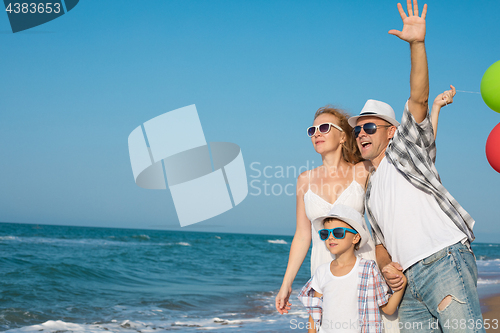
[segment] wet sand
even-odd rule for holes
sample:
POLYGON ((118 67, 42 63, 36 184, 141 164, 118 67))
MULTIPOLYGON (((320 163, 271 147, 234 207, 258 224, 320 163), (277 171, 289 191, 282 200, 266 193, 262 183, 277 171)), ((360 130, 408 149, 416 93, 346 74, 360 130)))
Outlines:
POLYGON ((483 311, 483 316, 485 327, 487 331, 500 331, 500 295, 496 295, 494 296, 485 298, 480 300, 483 311), (489 330, 487 327, 488 322, 490 325, 489 330))

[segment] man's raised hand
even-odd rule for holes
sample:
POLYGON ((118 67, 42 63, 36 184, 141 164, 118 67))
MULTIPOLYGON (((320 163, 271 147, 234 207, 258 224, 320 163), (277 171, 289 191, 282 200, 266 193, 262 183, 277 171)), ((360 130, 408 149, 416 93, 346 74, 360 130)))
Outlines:
POLYGON ((411 0, 407 0, 407 6, 408 14, 407 16, 402 6, 399 2, 397 5, 399 12, 403 22, 403 27, 402 31, 400 31, 393 29, 387 33, 394 35, 403 40, 409 43, 420 42, 424 42, 425 39, 426 27, 425 19, 427 11, 427 4, 424 5, 421 16, 419 16, 419 13, 417 0, 414 0, 412 9, 411 0))

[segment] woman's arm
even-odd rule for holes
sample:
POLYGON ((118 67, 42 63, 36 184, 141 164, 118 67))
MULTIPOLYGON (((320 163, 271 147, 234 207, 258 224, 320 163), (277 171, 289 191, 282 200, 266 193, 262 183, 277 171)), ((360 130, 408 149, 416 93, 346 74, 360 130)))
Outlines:
POLYGON ((446 105, 451 104, 456 93, 456 90, 454 86, 450 85, 451 90, 448 90, 438 95, 434 100, 431 112, 431 120, 434 132, 434 139, 436 139, 437 133, 439 114, 442 107, 446 105))
POLYGON ((304 195, 307 190, 308 184, 308 170, 299 176, 297 181, 296 212, 297 217, 295 234, 291 245, 288 263, 281 288, 276 298, 276 308, 280 314, 287 313, 290 308, 289 298, 292 290, 292 284, 308 252, 311 242, 311 223, 308 219, 305 212, 304 195))

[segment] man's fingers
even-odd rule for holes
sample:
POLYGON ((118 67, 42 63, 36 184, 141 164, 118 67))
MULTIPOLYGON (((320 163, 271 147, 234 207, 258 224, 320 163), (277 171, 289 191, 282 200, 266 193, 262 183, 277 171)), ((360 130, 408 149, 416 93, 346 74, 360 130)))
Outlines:
POLYGON ((411 0, 407 0, 407 5, 408 15, 409 17, 413 16, 413 13, 411 0))
POLYGON ((404 281, 402 280, 399 282, 393 283, 392 286, 395 286, 393 287, 397 288, 403 285, 404 281))
POLYGON ((422 13, 421 18, 425 20, 427 11, 427 4, 424 4, 422 11, 422 13))
POLYGON ((452 94, 452 96, 453 98, 456 94, 456 88, 452 85, 450 85, 451 90, 452 94))
POLYGON ((414 0, 414 1, 413 7, 414 15, 418 17, 419 15, 418 5, 417 0, 414 0))
POLYGON ((401 290, 402 288, 402 286, 397 286, 399 287, 391 287, 391 288, 394 292, 397 291, 401 290))
POLYGON ((386 280, 390 281, 392 284, 396 284, 400 282, 402 280, 402 276, 398 275, 392 275, 394 276, 390 276, 386 277, 386 280))
POLYGON ((398 270, 402 271, 403 269, 401 265, 399 263, 395 262, 391 262, 390 265, 391 265, 398 270))
POLYGON ((387 282, 390 287, 394 290, 396 288, 398 288, 403 285, 404 282, 403 279, 397 281, 393 279, 388 279, 387 282))
POLYGON ((402 276, 400 275, 389 273, 385 273, 384 276, 386 279, 387 280, 392 281, 393 283, 402 279, 402 276))
POLYGON ((398 9, 399 12, 402 20, 405 20, 403 19, 407 18, 407 16, 403 9, 403 8, 401 4, 402 3, 398 3, 397 5, 398 9))
POLYGON ((397 274, 396 275, 395 269, 392 267, 387 267, 387 266, 382 269, 382 273, 384 273, 384 275, 399 276, 401 275, 397 274))

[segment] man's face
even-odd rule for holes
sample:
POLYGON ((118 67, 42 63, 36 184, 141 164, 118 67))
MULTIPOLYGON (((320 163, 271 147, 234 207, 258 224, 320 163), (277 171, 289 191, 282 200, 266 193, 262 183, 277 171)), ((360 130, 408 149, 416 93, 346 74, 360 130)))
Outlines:
POLYGON ((357 126, 361 126, 361 131, 356 139, 361 154, 364 159, 372 161, 372 162, 376 168, 384 156, 385 150, 390 140, 394 135, 396 127, 390 124, 384 120, 377 117, 369 116, 359 118, 357 122, 357 126), (378 126, 376 132, 372 134, 367 134, 363 128, 363 125, 368 123, 373 123, 378 126))

